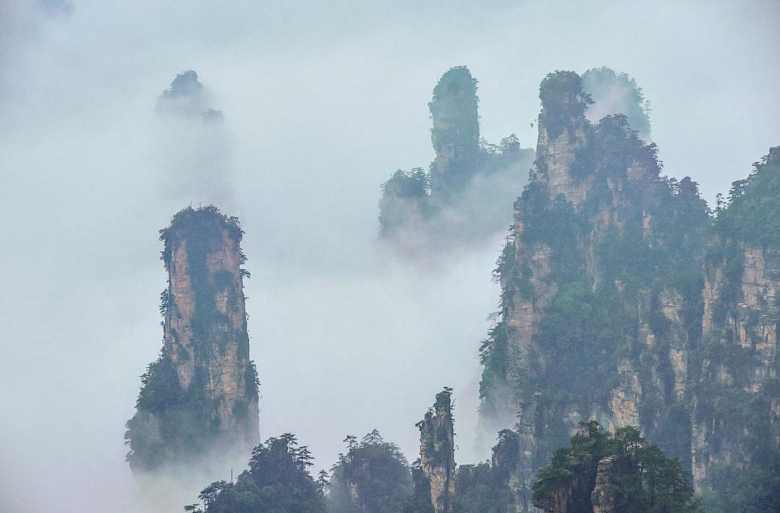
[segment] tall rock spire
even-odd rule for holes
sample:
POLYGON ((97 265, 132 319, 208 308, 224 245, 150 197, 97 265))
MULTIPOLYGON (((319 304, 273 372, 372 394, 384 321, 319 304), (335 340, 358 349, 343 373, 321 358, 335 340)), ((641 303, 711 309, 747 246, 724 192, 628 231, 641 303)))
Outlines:
POLYGON ((243 233, 236 218, 223 215, 215 206, 195 209, 187 208, 175 215, 170 226, 160 231, 164 247, 162 256, 168 275, 168 286, 161 296, 161 312, 163 316, 164 343, 159 359, 150 365, 143 377, 135 415, 127 424, 126 440, 130 448, 127 458, 134 471, 148 471, 167 464, 175 464, 216 453, 227 454, 233 451, 248 452, 258 441, 258 387, 255 367, 249 358, 249 339, 247 329, 243 277, 248 273, 241 267, 245 260, 240 245, 243 233))
POLYGON ((446 388, 437 395, 435 404, 426 414, 423 420, 416 425, 420 431, 420 461, 423 474, 430 483, 430 493, 431 503, 436 513, 448 513, 452 512, 455 491, 454 426, 452 412, 451 394, 452 389, 446 388))
POLYGON ((465 187, 469 180, 479 169, 480 161, 478 101, 477 92, 477 82, 465 65, 452 68, 443 75, 434 89, 432 100, 429 104, 433 125, 431 136, 436 157, 431 167, 431 189, 433 194, 440 194, 446 197, 461 191, 465 187))

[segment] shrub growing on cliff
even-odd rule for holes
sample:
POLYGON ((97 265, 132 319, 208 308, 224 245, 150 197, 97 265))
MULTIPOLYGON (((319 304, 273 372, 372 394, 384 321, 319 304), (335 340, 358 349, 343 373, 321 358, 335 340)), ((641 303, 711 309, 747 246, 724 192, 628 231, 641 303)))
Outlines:
POLYGON ((399 170, 386 182, 382 186, 382 197, 379 204, 380 235, 385 237, 396 234, 401 230, 420 229, 422 224, 429 218, 431 211, 429 194, 430 190, 429 178, 422 168, 415 168, 408 172, 399 170))
POLYGON ((754 164, 754 171, 745 179, 734 182, 731 189, 727 207, 717 209, 717 221, 716 226, 718 234, 725 239, 748 242, 759 246, 780 248, 780 147, 773 147, 761 161, 754 164))
POLYGON ((412 492, 408 499, 406 504, 402 510, 402 513, 435 513, 431 499, 431 493, 430 480, 426 477, 422 467, 420 459, 413 461, 411 468, 413 485, 412 492))

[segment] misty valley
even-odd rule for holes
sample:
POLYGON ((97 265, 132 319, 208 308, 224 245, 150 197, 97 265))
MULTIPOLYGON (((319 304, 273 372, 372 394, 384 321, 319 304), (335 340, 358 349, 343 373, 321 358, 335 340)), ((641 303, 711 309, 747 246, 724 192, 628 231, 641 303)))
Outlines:
POLYGON ((112 6, 88 0, 22 0, 0 5, 0 186, 7 229, 0 233, 0 338, 4 353, 0 359, 0 512, 237 513, 780 513, 780 78, 777 74, 780 4, 773 0, 644 3, 504 1, 476 5, 462 0, 385 4, 345 0, 323 3, 240 2, 218 6, 178 0, 112 6))
MULTIPOLYGON (((411 463, 396 444, 383 438, 377 427, 361 438, 349 434, 337 462, 312 475, 313 455, 291 432, 260 441, 259 421, 261 378, 250 356, 243 280, 250 277, 241 244, 244 233, 238 220, 212 206, 182 209, 160 233, 167 284, 160 297, 164 342, 160 355, 144 372, 135 415, 127 423, 128 464, 138 476, 186 475, 188 468, 231 468, 244 458, 249 469, 209 484, 185 510, 196 513, 303 512, 361 513, 614 512, 777 511, 780 497, 780 388, 777 347, 780 240, 780 220, 780 147, 774 147, 712 210, 700 196, 696 181, 663 177, 655 143, 651 143, 647 103, 633 78, 606 68, 551 72, 541 82, 536 150, 523 149, 513 134, 494 147, 480 138, 477 81, 466 66, 447 70, 433 90, 431 138, 436 157, 429 170, 398 171, 381 187, 379 244, 403 259, 428 258, 465 244, 479 244, 511 225, 493 275, 501 288, 499 309, 480 349, 479 436, 493 446, 488 462, 457 464, 452 391, 445 386, 418 424, 421 448, 411 463), (592 122, 585 113, 608 101, 613 111, 592 122), (498 201, 515 204, 513 220, 494 207, 498 201)), ((180 73, 159 101, 201 124, 219 122, 214 110, 201 111, 203 88, 193 71, 180 73)))

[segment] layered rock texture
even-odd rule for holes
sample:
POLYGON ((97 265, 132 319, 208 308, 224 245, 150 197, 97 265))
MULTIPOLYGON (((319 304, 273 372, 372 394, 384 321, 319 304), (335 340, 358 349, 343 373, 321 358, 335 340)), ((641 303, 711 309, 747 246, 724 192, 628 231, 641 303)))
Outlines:
POLYGON ((423 420, 416 424, 420 431, 420 467, 430 489, 430 502, 435 513, 449 513, 453 511, 453 503, 455 492, 454 426, 452 413, 451 390, 446 389, 437 395, 435 404, 426 414, 423 420))
POLYGON ((243 281, 246 271, 241 268, 245 258, 240 248, 243 233, 236 218, 225 217, 214 206, 196 209, 188 208, 175 215, 171 225, 160 232, 164 247, 162 256, 168 275, 168 286, 161 296, 164 342, 159 359, 150 365, 143 377, 135 415, 127 424, 126 440, 130 448, 127 458, 134 471, 148 471, 167 464, 185 463, 201 457, 248 452, 259 440, 258 417, 258 383, 254 364, 250 361, 243 281))
POLYGON ((755 447, 762 447, 770 453, 780 448, 777 373, 777 289, 780 284, 776 254, 780 247, 780 215, 765 221, 774 238, 757 240, 759 229, 744 220, 749 208, 775 208, 780 182, 761 181, 766 197, 747 202, 762 174, 779 174, 775 148, 749 179, 736 184, 729 204, 712 218, 693 181, 661 177, 656 147, 641 140, 623 115, 608 116, 593 124, 584 116, 591 100, 576 72, 555 72, 544 80, 539 91, 542 102, 535 164, 529 183, 515 204, 513 228, 495 273, 502 287, 501 311, 481 350, 483 366, 481 422, 487 433, 514 426, 519 439, 518 490, 529 490, 540 467, 545 464, 556 448, 566 445, 580 421, 594 419, 610 431, 634 425, 692 472, 700 489, 709 488, 708 467, 717 466, 748 468, 755 460, 755 447))
POLYGON ((511 211, 507 207, 521 190, 533 158, 533 151, 521 148, 515 135, 503 139, 499 145, 488 144, 480 139, 477 88, 477 81, 465 66, 457 66, 446 72, 435 87, 429 107, 432 119, 431 142, 436 155, 427 174, 423 168, 415 168, 408 172, 399 170, 384 184, 379 216, 382 237, 406 249, 467 243, 503 231, 511 220, 511 211))

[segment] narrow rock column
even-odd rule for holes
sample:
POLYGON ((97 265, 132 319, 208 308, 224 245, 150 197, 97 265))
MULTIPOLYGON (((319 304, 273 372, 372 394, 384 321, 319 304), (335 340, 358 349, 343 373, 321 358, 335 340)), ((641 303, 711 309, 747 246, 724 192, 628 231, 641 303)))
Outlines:
POLYGON ((441 78, 433 92, 433 99, 429 104, 433 125, 431 133, 433 147, 436 153, 436 158, 431 167, 431 194, 448 197, 459 192, 466 185, 478 168, 480 152, 479 139, 479 125, 477 87, 477 81, 465 66, 450 68, 441 78))
POLYGON ((249 339, 247 329, 243 278, 247 273, 241 267, 245 259, 239 245, 243 234, 236 218, 225 217, 215 206, 196 209, 188 208, 175 215, 171 225, 160 232, 164 247, 162 255, 168 275, 168 288, 161 294, 164 342, 159 359, 150 365, 143 377, 135 415, 128 423, 126 437, 130 450, 127 458, 134 471, 150 470, 166 464, 182 463, 197 457, 248 452, 258 441, 258 388, 255 368, 249 357, 249 339))
POLYGON ((451 513, 455 490, 454 426, 452 412, 451 395, 452 389, 446 388, 437 395, 435 405, 426 413, 425 418, 416 425, 420 430, 420 459, 423 473, 430 483, 431 502, 436 513, 451 513))

